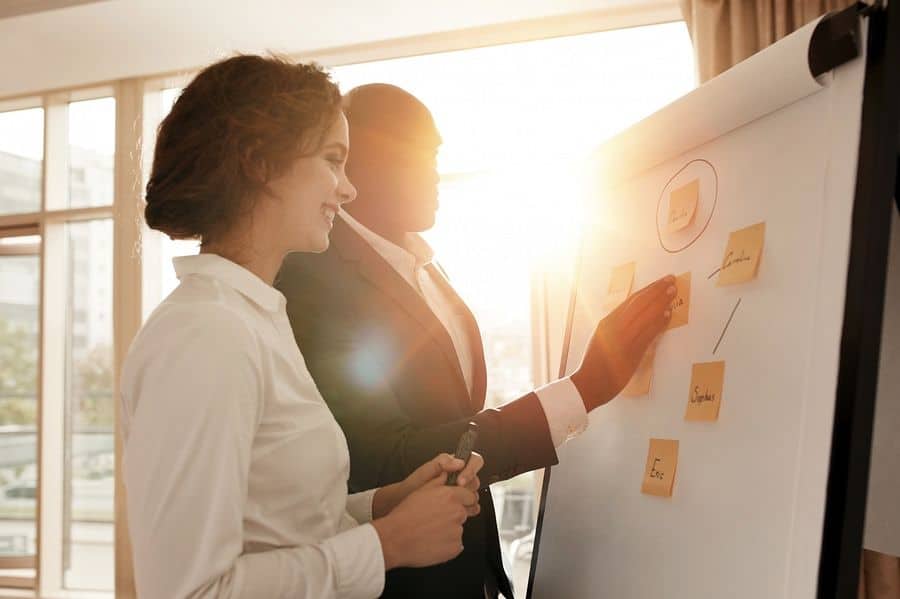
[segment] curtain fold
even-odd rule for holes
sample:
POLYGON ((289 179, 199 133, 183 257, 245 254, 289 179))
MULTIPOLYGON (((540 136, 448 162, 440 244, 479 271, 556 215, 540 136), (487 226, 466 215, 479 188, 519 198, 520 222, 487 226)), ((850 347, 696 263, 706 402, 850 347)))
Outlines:
MULTIPOLYGON (((680 0, 683 15, 688 27, 694 47, 699 83, 704 82, 782 38, 824 13, 845 8, 855 3, 851 0, 680 0)), ((900 558, 866 550, 861 557, 858 599, 900 599, 900 558)))
POLYGON ((851 0, 681 0, 681 8, 694 45, 699 81, 704 82, 792 32, 824 13, 845 8, 855 3, 851 0))

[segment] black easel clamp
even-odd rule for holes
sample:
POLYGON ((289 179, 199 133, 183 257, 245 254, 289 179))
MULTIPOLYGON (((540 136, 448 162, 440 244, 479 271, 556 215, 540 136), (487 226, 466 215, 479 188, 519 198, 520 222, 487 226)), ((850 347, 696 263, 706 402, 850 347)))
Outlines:
POLYGON ((848 8, 828 15, 821 20, 813 32, 808 51, 808 63, 812 77, 817 77, 859 56, 860 35, 859 30, 859 17, 862 12, 872 7, 862 2, 858 2, 848 8))

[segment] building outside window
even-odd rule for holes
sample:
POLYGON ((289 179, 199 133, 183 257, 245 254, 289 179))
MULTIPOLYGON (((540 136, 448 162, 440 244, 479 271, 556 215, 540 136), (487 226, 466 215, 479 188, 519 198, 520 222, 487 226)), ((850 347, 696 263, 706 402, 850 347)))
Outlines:
POLYGON ((114 539, 113 471, 114 459, 112 333, 112 218, 85 218, 69 210, 112 205, 115 116, 115 99, 105 98, 57 102, 51 110, 54 125, 46 132, 57 150, 45 167, 44 140, 48 112, 41 108, 0 112, 0 357, 0 555, 0 586, 34 588, 37 563, 37 517, 42 485, 54 490, 42 508, 54 514, 55 530, 45 527, 45 536, 56 539, 55 575, 60 589, 109 591, 113 589, 114 539), (47 460, 57 466, 41 476, 38 460, 41 421, 38 410, 43 250, 48 303, 42 307, 55 324, 44 352, 45 385, 43 399, 45 413, 59 414, 59 428, 44 429, 44 448, 54 448, 47 460), (22 215, 17 224, 2 226, 4 216, 22 215), (53 242, 44 249, 40 223, 53 242))

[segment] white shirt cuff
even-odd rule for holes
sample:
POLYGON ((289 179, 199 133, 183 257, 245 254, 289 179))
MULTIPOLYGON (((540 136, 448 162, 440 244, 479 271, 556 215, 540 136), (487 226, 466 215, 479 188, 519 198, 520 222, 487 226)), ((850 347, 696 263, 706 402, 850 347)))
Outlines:
POLYGON ((361 524, 369 522, 373 519, 373 504, 374 496, 378 488, 348 495, 346 505, 346 510, 357 522, 361 524))
POLYGON ((587 428, 588 420, 583 401, 578 390, 568 377, 566 377, 545 385, 535 391, 546 417, 554 447, 559 448, 562 444, 580 434, 587 428))
POLYGON ((337 582, 337 596, 343 599, 370 599, 380 596, 384 589, 385 577, 385 568, 383 552, 377 530, 370 524, 365 524, 340 533, 324 541, 323 544, 333 553, 337 582))

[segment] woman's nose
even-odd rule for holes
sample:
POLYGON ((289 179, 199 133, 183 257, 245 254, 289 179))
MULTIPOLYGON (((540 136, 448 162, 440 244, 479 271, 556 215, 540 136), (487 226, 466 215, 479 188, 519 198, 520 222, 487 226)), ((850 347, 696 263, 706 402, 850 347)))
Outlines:
POLYGON ((350 179, 345 178, 343 187, 339 191, 339 196, 342 204, 346 203, 351 202, 355 199, 357 195, 357 191, 355 187, 349 180, 350 179))

